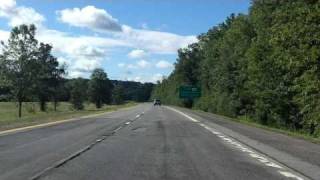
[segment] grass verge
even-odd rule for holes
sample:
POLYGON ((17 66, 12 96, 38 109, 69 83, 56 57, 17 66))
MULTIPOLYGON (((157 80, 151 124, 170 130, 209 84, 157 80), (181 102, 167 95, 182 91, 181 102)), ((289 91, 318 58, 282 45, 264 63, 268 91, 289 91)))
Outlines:
POLYGON ((23 104, 22 118, 18 118, 17 113, 17 107, 16 103, 12 102, 0 102, 0 131, 6 130, 28 126, 46 123, 56 121, 74 118, 83 116, 113 111, 120 109, 130 107, 138 104, 134 102, 130 102, 120 105, 108 105, 104 106, 100 109, 96 109, 94 105, 90 103, 85 103, 85 110, 77 111, 73 109, 71 104, 66 102, 60 102, 57 111, 53 111, 53 105, 50 103, 48 103, 47 111, 42 113, 39 109, 38 103, 31 103, 31 102, 23 104))
MULTIPOLYGON (((283 134, 293 137, 301 139, 306 140, 313 143, 320 144, 320 138, 318 137, 314 137, 305 133, 305 132, 298 131, 294 131, 289 129, 281 128, 277 128, 264 125, 258 123, 248 118, 244 117, 233 118, 221 115, 215 114, 213 115, 217 116, 223 118, 223 119, 232 121, 247 125, 254 127, 259 128, 266 130, 283 134)), ((201 110, 195 109, 197 111, 204 113, 212 114, 213 113, 206 112, 201 110)))

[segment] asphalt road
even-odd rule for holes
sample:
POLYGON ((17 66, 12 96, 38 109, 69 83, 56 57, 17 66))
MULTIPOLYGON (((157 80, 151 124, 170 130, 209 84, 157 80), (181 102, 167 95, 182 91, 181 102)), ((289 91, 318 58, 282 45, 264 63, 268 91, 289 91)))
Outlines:
MULTIPOLYGON (((17 179, 76 180, 149 180, 158 179, 205 180, 212 179, 216 180, 223 179, 249 180, 292 179, 320 179, 318 164, 291 153, 285 149, 278 148, 268 141, 268 136, 261 130, 246 126, 247 130, 262 132, 257 140, 252 138, 250 134, 246 134, 223 125, 217 117, 177 108, 167 107, 154 107, 150 104, 142 104, 132 108, 92 118, 88 118, 47 127, 41 128, 0 136, 0 179, 13 180, 17 179), (264 142, 263 136, 265 136, 266 142, 264 142)), ((315 151, 320 150, 320 146, 305 142, 315 151)), ((289 137, 279 137, 275 134, 279 141, 289 137)))

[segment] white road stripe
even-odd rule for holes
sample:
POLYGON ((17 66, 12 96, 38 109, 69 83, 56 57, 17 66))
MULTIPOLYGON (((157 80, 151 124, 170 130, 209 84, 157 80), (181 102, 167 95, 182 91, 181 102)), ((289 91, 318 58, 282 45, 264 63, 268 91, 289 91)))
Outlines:
MULTIPOLYGON (((255 159, 260 162, 266 166, 271 167, 276 169, 280 169, 277 171, 282 175, 288 178, 299 180, 304 180, 304 179, 286 170, 282 170, 285 169, 279 164, 270 160, 266 157, 256 152, 250 148, 237 141, 232 138, 229 137, 206 125, 202 123, 199 123, 199 125, 206 129, 220 138, 224 141, 232 145, 236 148, 244 152, 248 153, 249 156, 255 159)), ((194 122, 199 122, 199 121, 182 112, 170 107, 165 107, 180 114, 184 116, 190 120, 194 122)))
POLYGON ((303 178, 301 178, 289 172, 283 171, 279 171, 279 173, 289 178, 293 178, 297 180, 303 180, 303 178))
POLYGON ((165 107, 180 114, 186 117, 190 120, 194 122, 199 122, 199 121, 193 118, 188 115, 181 112, 175 109, 170 107, 165 107))

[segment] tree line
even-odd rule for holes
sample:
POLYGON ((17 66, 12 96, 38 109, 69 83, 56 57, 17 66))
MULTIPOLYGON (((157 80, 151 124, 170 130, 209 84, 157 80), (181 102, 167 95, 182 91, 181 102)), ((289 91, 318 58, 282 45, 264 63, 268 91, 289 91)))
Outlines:
POLYGON ((18 105, 18 114, 21 118, 22 106, 23 102, 39 102, 41 111, 47 111, 47 102, 53 102, 55 112, 60 101, 70 101, 75 109, 80 110, 84 108, 83 103, 89 101, 95 104, 97 108, 101 108, 105 104, 120 104, 130 100, 142 102, 149 99, 154 84, 148 83, 143 84, 136 82, 115 81, 109 80, 106 72, 102 69, 98 68, 93 71, 89 79, 82 78, 66 79, 66 66, 59 64, 57 58, 52 55, 52 45, 40 42, 36 38, 36 27, 33 25, 20 25, 12 29, 10 36, 7 42, 1 42, 0 61, 0 101, 15 101, 18 105))
POLYGON ((153 97, 159 98, 166 103, 196 108, 215 113, 233 117, 245 116, 256 122, 274 127, 285 128, 306 132, 314 136, 320 136, 320 33, 319 29, 320 19, 320 0, 299 0, 293 1, 277 0, 271 1, 253 0, 248 14, 231 15, 222 23, 212 28, 207 32, 198 36, 199 41, 178 51, 178 56, 174 71, 165 79, 157 84, 153 92, 153 97), (178 88, 182 85, 192 85, 201 87, 202 97, 194 100, 180 100, 178 94, 178 88))

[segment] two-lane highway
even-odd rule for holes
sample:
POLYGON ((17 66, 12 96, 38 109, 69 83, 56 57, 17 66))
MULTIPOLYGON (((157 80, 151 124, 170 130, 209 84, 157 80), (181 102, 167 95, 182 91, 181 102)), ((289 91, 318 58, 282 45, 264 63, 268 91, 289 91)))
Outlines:
POLYGON ((64 179, 73 180, 86 180, 90 179, 99 180, 104 180, 179 179, 184 180, 207 179, 242 179, 246 180, 263 179, 308 179, 307 177, 244 144, 213 128, 201 121, 179 110, 168 107, 154 107, 149 104, 142 104, 133 108, 112 113, 99 117, 86 119, 28 131, 0 137, 0 179, 35 179, 58 180, 64 179))

